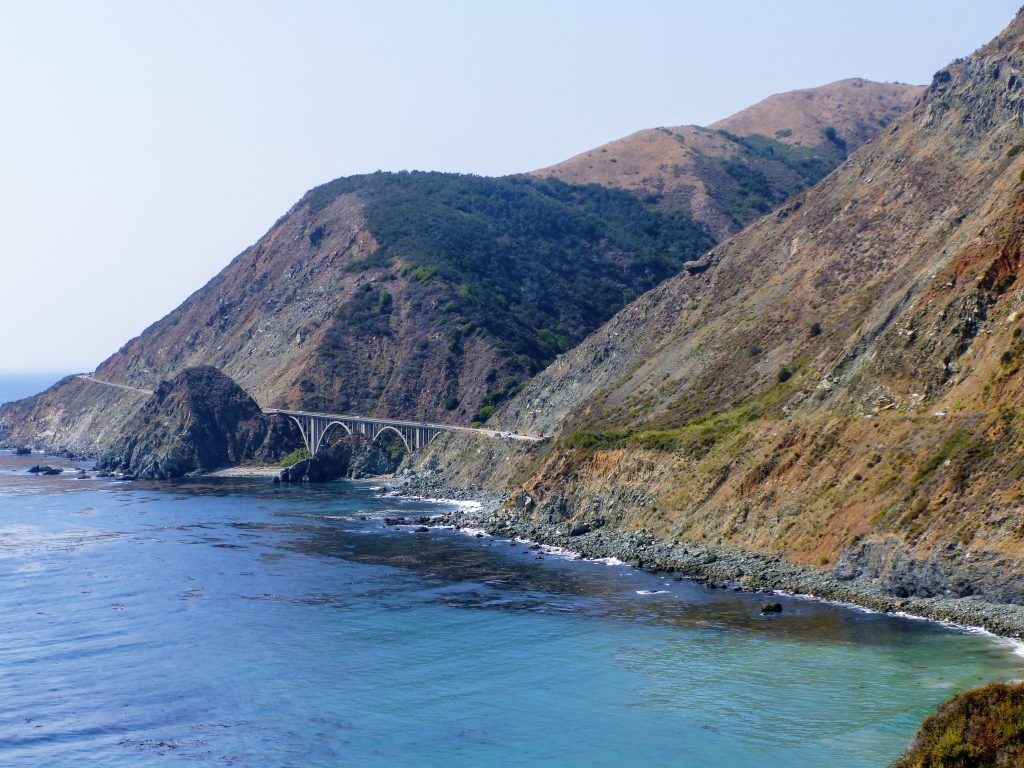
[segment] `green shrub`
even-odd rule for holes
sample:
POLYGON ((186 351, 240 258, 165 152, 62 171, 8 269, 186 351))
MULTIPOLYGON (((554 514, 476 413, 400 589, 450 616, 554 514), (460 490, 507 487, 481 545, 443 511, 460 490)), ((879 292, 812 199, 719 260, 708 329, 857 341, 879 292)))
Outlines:
POLYGON ((288 467, 305 460, 311 457, 309 452, 304 446, 289 453, 280 460, 279 465, 283 467, 288 467))
POLYGON ((492 405, 488 405, 479 409, 473 418, 473 421, 482 424, 486 422, 496 411, 496 407, 492 405))
POLYGON ((458 407, 460 401, 458 397, 454 395, 450 395, 445 398, 444 405, 445 409, 449 411, 453 410, 458 407))
POLYGON ((1006 151, 1006 157, 1013 157, 1020 153, 1024 149, 1024 145, 1020 144, 1016 144, 1006 151))
POLYGON ((794 371, 787 366, 783 366, 777 373, 777 380, 779 383, 783 383, 789 380, 793 375, 794 371))
POLYGON ((995 683, 959 694, 940 706, 936 713, 924 721, 910 749, 893 764, 893 768, 994 768, 1024 765, 1024 687, 1019 683, 995 683))
POLYGON ((847 150, 847 143, 838 134, 834 126, 827 126, 823 132, 826 139, 831 143, 844 152, 847 150))
POLYGON ((691 420, 681 427, 642 431, 637 434, 631 439, 642 447, 654 450, 680 452, 698 458, 706 454, 721 440, 737 432, 745 425, 759 417, 759 408, 748 404, 733 409, 696 418, 691 420))
POLYGON ((938 451, 927 460, 917 471, 911 481, 911 493, 914 493, 925 479, 947 460, 957 455, 968 445, 969 437, 968 433, 962 429, 958 429, 946 437, 938 451))
POLYGON ((413 279, 424 285, 428 284, 437 273, 437 268, 428 266, 421 265, 414 268, 410 274, 413 279))
POLYGON ((809 334, 812 338, 820 335, 822 331, 822 325, 818 322, 814 322, 809 329, 809 334))
POLYGON ((612 448, 620 447, 628 441, 630 433, 626 431, 616 431, 598 432, 587 430, 579 430, 568 435, 563 442, 567 447, 590 452, 612 448))

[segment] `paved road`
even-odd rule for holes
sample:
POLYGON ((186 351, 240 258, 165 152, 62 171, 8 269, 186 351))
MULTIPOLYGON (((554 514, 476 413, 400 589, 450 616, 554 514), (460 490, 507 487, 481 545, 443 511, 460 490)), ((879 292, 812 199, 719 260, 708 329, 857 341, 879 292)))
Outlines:
POLYGON ((152 395, 153 391, 136 387, 97 379, 91 374, 77 374, 77 378, 95 383, 130 391, 145 395, 152 395))

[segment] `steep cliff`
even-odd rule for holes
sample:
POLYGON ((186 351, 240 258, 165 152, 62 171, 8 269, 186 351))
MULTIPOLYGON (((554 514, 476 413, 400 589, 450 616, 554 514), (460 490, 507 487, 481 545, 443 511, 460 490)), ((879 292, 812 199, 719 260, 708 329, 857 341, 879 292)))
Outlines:
MULTIPOLYGON (((938 72, 921 102, 810 191, 760 220, 628 307, 536 378, 495 418, 505 428, 559 433, 553 445, 536 453, 516 477, 533 502, 522 514, 625 528, 648 528, 667 540, 688 540, 784 555, 799 563, 828 566, 839 578, 876 577, 894 593, 968 595, 979 591, 997 600, 1024 601, 1024 525, 1024 377, 1024 281, 1020 269, 1024 216, 1024 23, 1019 17, 992 44, 938 72)), ((473 475, 472 454, 466 454, 460 472, 473 475)))

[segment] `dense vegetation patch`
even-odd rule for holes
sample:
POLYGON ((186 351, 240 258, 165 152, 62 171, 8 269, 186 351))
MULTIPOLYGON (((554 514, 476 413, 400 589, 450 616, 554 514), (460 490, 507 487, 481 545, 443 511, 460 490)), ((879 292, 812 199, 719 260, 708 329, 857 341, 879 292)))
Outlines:
POLYGON ((908 752, 893 764, 893 768, 995 768, 999 766, 1024 766, 1024 685, 996 683, 958 695, 942 705, 936 713, 924 722, 908 752))
POLYGON ((379 245, 379 254, 403 265, 404 272, 424 288, 445 298, 442 320, 454 326, 473 324, 533 373, 576 342, 632 299, 669 277, 711 245, 709 237, 687 214, 660 212, 630 193, 593 185, 569 185, 557 180, 518 176, 491 178, 453 174, 412 172, 376 174, 339 179, 312 190, 304 200, 314 212, 344 192, 357 192, 366 202, 367 223, 379 245))
POLYGON ((739 431, 743 426, 760 417, 760 411, 750 406, 742 406, 726 411, 707 415, 692 419, 683 425, 676 427, 608 429, 603 431, 583 429, 569 434, 563 441, 567 447, 589 452, 631 446, 654 450, 679 453, 696 458, 704 456, 721 440, 739 431))
MULTIPOLYGON (((372 266, 394 266, 423 297, 422 307, 434 307, 429 321, 445 330, 450 351, 459 354, 464 337, 481 333, 502 353, 506 364, 480 409, 476 420, 487 418, 487 408, 512 395, 521 381, 546 366, 557 354, 571 348, 628 302, 679 271, 683 263, 695 259, 713 243, 704 230, 685 213, 660 211, 654 204, 625 191, 524 176, 492 178, 453 174, 415 172, 382 173, 339 179, 310 191, 302 202, 315 214, 341 193, 357 193, 364 202, 367 225, 378 244, 372 266)), ((355 332, 386 335, 391 307, 386 297, 365 289, 340 310, 328 345, 343 346, 345 335, 355 332)))

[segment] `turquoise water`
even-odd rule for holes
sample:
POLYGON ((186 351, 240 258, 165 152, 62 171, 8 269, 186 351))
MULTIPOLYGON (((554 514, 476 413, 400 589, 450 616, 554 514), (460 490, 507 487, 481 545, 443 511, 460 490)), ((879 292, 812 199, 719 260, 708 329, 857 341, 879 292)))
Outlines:
POLYGON ((66 374, 54 373, 35 373, 13 374, 0 374, 0 404, 17 400, 39 393, 58 381, 66 374))
POLYGON ((900 752, 930 708, 961 688, 1021 674, 1021 659, 992 639, 930 625, 788 598, 779 616, 759 616, 760 598, 669 580, 618 565, 570 560, 505 541, 440 530, 427 533, 383 528, 383 515, 437 513, 439 504, 383 498, 363 484, 277 489, 265 481, 232 480, 165 486, 26 476, 26 458, 0 454, 0 764, 7 766, 158 765, 307 766, 845 766, 884 766, 900 752))

